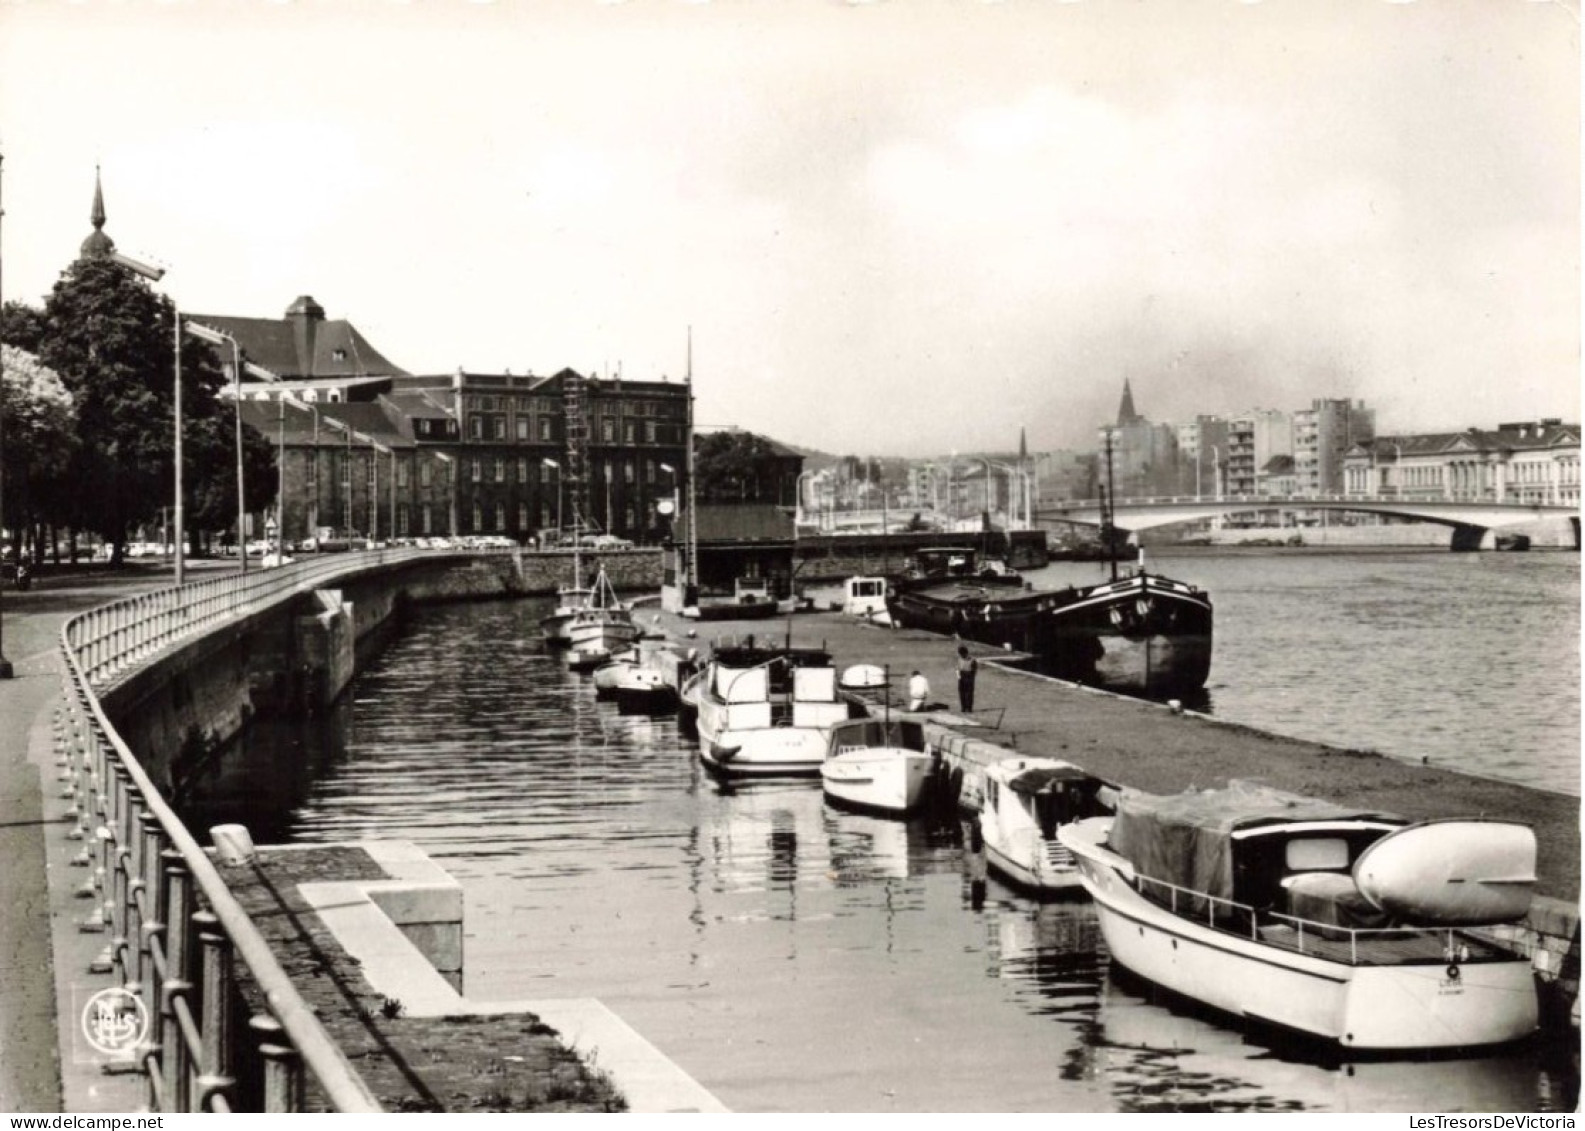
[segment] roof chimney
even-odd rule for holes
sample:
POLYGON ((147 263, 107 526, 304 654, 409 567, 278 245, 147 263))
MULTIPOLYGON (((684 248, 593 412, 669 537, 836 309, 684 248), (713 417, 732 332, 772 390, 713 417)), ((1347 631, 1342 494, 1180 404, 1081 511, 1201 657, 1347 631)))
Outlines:
POLYGON ((284 317, 292 323, 294 344, 300 374, 309 377, 315 376, 315 346, 317 334, 317 324, 325 320, 325 311, 311 296, 304 295, 298 297, 289 307, 284 317))

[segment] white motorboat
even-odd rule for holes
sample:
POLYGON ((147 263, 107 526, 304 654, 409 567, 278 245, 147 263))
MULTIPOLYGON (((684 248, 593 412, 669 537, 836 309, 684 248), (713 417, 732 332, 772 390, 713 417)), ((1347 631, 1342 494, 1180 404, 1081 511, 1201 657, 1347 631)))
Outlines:
POLYGON ((906 815, 918 809, 927 797, 926 791, 934 776, 939 759, 926 740, 923 725, 917 721, 869 718, 839 722, 830 730, 825 761, 819 766, 825 798, 844 807, 891 815, 906 815))
POLYGON ((619 712, 624 715, 655 715, 666 714, 676 709, 677 695, 658 669, 640 664, 623 665, 615 678, 615 697, 619 712))
POLYGON ((612 657, 632 646, 641 636, 642 630, 634 619, 630 607, 621 602, 602 567, 597 575, 586 604, 575 612, 565 629, 569 647, 569 665, 586 668, 608 662, 612 657))
POLYGON ((1389 814, 1343 807, 1236 781, 1226 789, 1164 797, 1123 791, 1114 818, 1092 818, 1061 827, 1058 838, 1074 855, 1114 961, 1150 981, 1238 1018, 1356 1049, 1386 1052, 1483 1046, 1525 1038, 1537 1027, 1538 1004, 1529 960, 1466 927, 1523 916, 1534 875, 1535 837, 1525 826, 1493 820, 1410 824, 1389 814))
POLYGON ((841 610, 845 615, 869 619, 886 612, 886 602, 888 583, 886 577, 872 576, 853 576, 845 580, 841 610))
POLYGON ((863 715, 863 708, 840 692, 831 655, 824 649, 759 642, 751 635, 743 641, 716 645, 697 682, 697 728, 702 760, 708 769, 729 777, 817 776, 826 755, 828 730, 838 722, 863 715))
POLYGON ((1040 894, 1078 890, 1081 880, 1071 852, 1057 840, 1058 828, 1073 821, 1110 814, 1117 789, 1079 767, 1056 758, 1012 757, 989 765, 983 770, 980 821, 988 866, 1021 887, 1040 894))

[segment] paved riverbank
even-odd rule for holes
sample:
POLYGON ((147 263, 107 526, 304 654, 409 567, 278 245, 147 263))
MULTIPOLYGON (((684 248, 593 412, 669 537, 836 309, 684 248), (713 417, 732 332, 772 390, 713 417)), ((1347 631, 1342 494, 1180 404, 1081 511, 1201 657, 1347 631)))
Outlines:
MULTIPOLYGON (((984 738, 1028 752, 1066 758, 1118 783, 1161 794, 1221 785, 1231 778, 1256 779, 1276 788, 1396 813, 1412 819, 1476 815, 1527 822, 1535 829, 1539 845, 1539 893, 1575 904, 1579 902, 1579 798, 1386 757, 1287 738, 1134 699, 1104 693, 999 666, 997 650, 971 643, 972 653, 981 658, 974 718, 985 726, 984 738)), ((915 668, 928 678, 935 700, 957 710, 953 640, 921 631, 878 627, 835 613, 807 613, 780 620, 694 623, 662 613, 660 624, 673 638, 699 645, 719 636, 754 632, 780 638, 791 628, 795 643, 826 643, 840 665, 864 662, 888 666, 898 689, 915 668)))
POLYGON ((0 905, 7 912, 0 916, 0 1110, 15 1112, 106 1112, 131 1110, 140 1105, 143 1089, 137 1076, 104 1074, 96 1064, 78 1062, 74 1003, 110 984, 108 977, 89 974, 88 968, 102 948, 105 936, 79 931, 90 902, 75 898, 74 888, 86 874, 69 866, 79 844, 65 839, 67 800, 57 795, 54 759, 53 712, 63 689, 58 643, 61 624, 70 616, 119 597, 163 584, 163 579, 140 571, 113 575, 101 571, 95 574, 53 578, 23 595, 8 589, 4 596, 3 652, 14 668, 14 679, 0 681, 0 905))

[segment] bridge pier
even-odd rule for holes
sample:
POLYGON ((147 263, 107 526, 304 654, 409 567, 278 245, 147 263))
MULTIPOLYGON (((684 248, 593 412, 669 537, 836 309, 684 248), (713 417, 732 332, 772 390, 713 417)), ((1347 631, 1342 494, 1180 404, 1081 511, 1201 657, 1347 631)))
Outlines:
POLYGON ((1481 549, 1483 539, 1488 530, 1488 527, 1466 524, 1456 524, 1452 530, 1450 548, 1452 552, 1475 552, 1481 549))

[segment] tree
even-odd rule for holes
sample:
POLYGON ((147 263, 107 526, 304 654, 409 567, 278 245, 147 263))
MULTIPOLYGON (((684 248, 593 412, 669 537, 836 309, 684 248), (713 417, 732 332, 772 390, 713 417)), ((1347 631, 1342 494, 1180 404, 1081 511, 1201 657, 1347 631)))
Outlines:
POLYGON ((763 438, 752 433, 734 430, 695 435, 695 470, 697 495, 704 502, 775 502, 775 475, 772 469, 780 456, 776 447, 763 438), (768 499, 761 497, 768 492, 772 496, 768 499))
MULTIPOLYGON (((202 530, 226 532, 235 525, 237 514, 235 423, 230 401, 211 401, 212 410, 190 420, 184 430, 185 504, 195 547, 202 530)), ((251 426, 243 425, 244 503, 248 514, 264 510, 276 496, 276 446, 251 426)))
MULTIPOLYGON (((53 521, 76 439, 76 414, 74 401, 58 374, 41 363, 33 353, 8 344, 0 345, 3 361, 4 381, 0 391, 0 412, 3 416, 4 440, 4 513, 19 542, 22 530, 43 522, 53 521)), ((6 312, 9 337, 10 309, 6 312)))
POLYGON ((5 342, 36 356, 39 351, 47 328, 43 312, 22 302, 13 300, 5 303, 0 316, 0 337, 5 342))
MULTIPOLYGON (((58 372, 77 401, 80 442, 70 467, 73 507, 67 522, 99 533, 113 545, 112 561, 119 563, 129 530, 156 517, 173 492, 174 422, 172 376, 174 369, 174 306, 137 275, 109 259, 78 259, 61 275, 45 305, 41 359, 58 372)), ((195 536, 202 522, 225 525, 207 504, 229 482, 234 516, 235 463, 231 406, 218 397, 224 381, 218 361, 208 345, 184 336, 182 355, 186 503, 194 517, 195 536)), ((262 504, 274 490, 273 449, 254 431, 245 445, 255 465, 250 503, 262 504), (266 466, 258 468, 260 451, 266 453, 266 466)))

